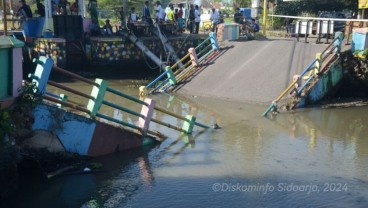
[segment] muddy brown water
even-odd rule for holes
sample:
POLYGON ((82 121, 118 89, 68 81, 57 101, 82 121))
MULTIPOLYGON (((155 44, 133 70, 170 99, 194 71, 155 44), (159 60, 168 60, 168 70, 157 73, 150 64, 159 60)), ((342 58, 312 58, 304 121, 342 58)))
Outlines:
MULTIPOLYGON (((368 120, 367 107, 332 109, 311 108, 280 114, 270 120, 260 116, 268 106, 228 101, 187 95, 183 96, 176 94, 162 94, 152 96, 160 107, 182 115, 191 114, 196 116, 198 122, 210 125, 216 123, 222 128, 204 130, 196 126, 192 135, 184 135, 153 123, 151 127, 169 137, 157 146, 136 149, 128 152, 110 155, 94 159, 103 164, 103 172, 91 174, 63 175, 48 181, 36 180, 32 178, 22 181, 20 189, 0 207, 180 207, 368 207, 368 120)), ((111 80, 109 85, 135 97, 138 93, 139 81, 133 80, 126 81, 111 80)), ((137 121, 136 117, 104 107, 101 112, 133 123, 137 121)), ((109 100, 138 111, 140 107, 127 100, 108 95, 109 100)), ((181 125, 180 120, 158 113, 154 117, 175 125, 181 125)), ((88 92, 92 89, 80 82, 71 82, 65 85, 88 92)), ((78 99, 74 96, 69 96, 71 100, 86 103, 85 99, 78 99)), ((48 89, 55 93, 63 93, 53 88, 48 89)))

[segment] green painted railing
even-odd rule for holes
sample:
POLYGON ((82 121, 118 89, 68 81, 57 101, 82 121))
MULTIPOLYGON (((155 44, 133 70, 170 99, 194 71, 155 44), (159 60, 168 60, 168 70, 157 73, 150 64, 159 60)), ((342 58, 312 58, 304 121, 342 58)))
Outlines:
MULTIPOLYGON (((113 88, 108 87, 105 81, 97 79, 95 82, 78 75, 55 66, 53 66, 52 70, 63 74, 84 82, 93 86, 92 94, 90 95, 84 93, 77 90, 52 81, 48 80, 48 84, 79 96, 89 99, 88 105, 85 107, 81 107, 84 105, 66 99, 62 99, 60 96, 45 92, 44 97, 45 99, 61 105, 72 108, 90 115, 102 118, 112 122, 126 126, 150 134, 161 137, 161 133, 142 128, 136 125, 122 121, 100 113, 99 110, 102 104, 138 117, 146 121, 148 120, 167 127, 184 133, 191 133, 194 125, 204 128, 209 128, 209 126, 196 122, 194 117, 188 116, 187 117, 181 116, 145 102, 135 97, 128 95, 113 88), (104 99, 105 95, 105 92, 109 92, 118 96, 127 99, 136 103, 161 112, 181 120, 184 122, 183 127, 178 127, 162 121, 149 117, 140 113, 104 99)), ((30 77, 36 80, 41 79, 31 74, 30 77)), ((41 61, 34 61, 42 65, 41 61)))
POLYGON ((193 73, 197 67, 197 65, 201 64, 219 49, 215 35, 211 33, 208 38, 207 38, 194 48, 194 53, 189 52, 180 60, 176 63, 166 69, 166 71, 159 75, 159 76, 146 86, 142 86, 140 89, 140 93, 141 95, 145 94, 149 94, 157 92, 163 92, 172 86, 183 81, 193 73), (188 59, 183 65, 183 66, 178 68, 178 63, 183 63, 187 59, 188 59), (152 87, 155 87, 149 91, 147 90, 152 87), (198 63, 193 65, 193 61, 198 63), (164 79, 165 75, 169 76, 164 79), (196 60, 190 60, 194 58, 196 60), (157 85, 155 84, 160 83, 157 85), (188 58, 191 57, 191 59, 188 58))
POLYGON ((325 72, 327 67, 328 63, 334 60, 336 56, 335 55, 340 52, 342 42, 343 38, 343 34, 340 32, 338 32, 332 42, 320 53, 319 57, 315 59, 302 71, 300 75, 298 75, 298 79, 294 80, 269 106, 266 110, 262 115, 266 117, 271 111, 277 110, 277 103, 288 94, 290 94, 290 90, 296 90, 295 96, 300 96, 305 88, 310 85, 311 81, 317 78, 321 74, 325 72), (305 76, 309 71, 309 76, 305 77, 305 76), (296 86, 299 81, 300 85, 296 86), (327 59, 330 57, 330 60, 327 59))

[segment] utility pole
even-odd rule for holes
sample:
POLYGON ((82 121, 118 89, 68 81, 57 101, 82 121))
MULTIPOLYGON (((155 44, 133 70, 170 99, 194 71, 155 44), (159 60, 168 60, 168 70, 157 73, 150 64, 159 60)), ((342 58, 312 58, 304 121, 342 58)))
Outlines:
POLYGON ((262 0, 264 1, 263 8, 263 35, 266 35, 266 24, 267 20, 266 22, 267 14, 267 8, 268 0, 262 0))
POLYGON ((7 16, 6 12, 7 14, 6 9, 6 0, 2 0, 3 16, 3 24, 4 28, 3 26, 4 34, 2 35, 7 36, 7 16))
MULTIPOLYGON (((9 0, 9 10, 12 16, 12 19, 14 19, 14 14, 13 8, 12 4, 13 6, 12 0, 9 0)), ((15 28, 14 21, 12 21, 11 29, 12 27, 12 29, 15 28)))

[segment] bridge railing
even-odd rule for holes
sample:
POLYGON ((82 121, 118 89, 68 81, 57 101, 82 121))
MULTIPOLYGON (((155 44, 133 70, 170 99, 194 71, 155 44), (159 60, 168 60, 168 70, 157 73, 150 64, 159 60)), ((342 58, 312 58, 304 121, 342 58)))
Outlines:
POLYGON ((335 60, 336 54, 340 52, 342 42, 343 38, 343 33, 339 32, 334 35, 336 36, 333 40, 322 52, 317 54, 315 59, 298 75, 294 75, 292 83, 274 100, 262 115, 262 116, 266 116, 272 111, 276 111, 278 102, 282 99, 287 95, 290 94, 294 96, 301 96, 306 87, 310 85, 313 80, 325 72, 328 68, 328 64, 335 60))
POLYGON ((189 48, 187 54, 176 63, 171 66, 166 67, 164 72, 146 86, 140 86, 140 95, 149 94, 156 92, 164 92, 169 88, 184 80, 193 74, 196 68, 202 64, 218 51, 219 47, 215 33, 210 33, 208 38, 207 38, 194 48, 189 48), (178 66, 179 63, 183 63, 183 66, 179 67, 178 66))
MULTIPOLYGON (((277 15, 273 15, 269 14, 268 16, 271 17, 284 18, 288 18, 296 21, 295 30, 293 33, 299 41, 299 37, 304 36, 305 42, 308 42, 308 38, 312 36, 313 34, 317 35, 316 43, 320 43, 323 35, 326 39, 326 43, 328 43, 331 36, 336 32, 341 31, 345 33, 346 39, 346 44, 350 44, 351 38, 352 33, 354 28, 358 28, 367 27, 368 19, 355 19, 333 18, 306 17, 297 16, 277 15)), ((283 29, 288 31, 287 35, 292 35, 291 31, 293 30, 291 25, 283 29)))
MULTIPOLYGON (((329 69, 327 68, 328 64, 335 60, 336 56, 337 53, 340 52, 341 43, 342 41, 341 37, 337 36, 329 45, 323 52, 316 56, 320 56, 320 57, 316 59, 317 66, 315 66, 316 71, 305 78, 303 77, 304 83, 303 82, 301 86, 297 91, 297 96, 300 96, 306 87, 310 84, 312 80, 325 72, 325 71, 329 69)), ((300 75, 302 76, 304 76, 305 75, 300 75)))
POLYGON ((148 129, 151 121, 166 127, 188 134, 192 133, 193 127, 196 125, 203 128, 209 128, 209 126, 196 122, 196 118, 191 115, 182 116, 168 111, 157 106, 155 101, 147 98, 143 101, 139 99, 126 94, 118 90, 108 87, 108 82, 101 79, 97 79, 93 81, 58 67, 54 66, 52 60, 41 56, 41 58, 33 61, 37 63, 36 73, 30 75, 38 87, 40 91, 44 94, 44 98, 49 101, 56 103, 62 106, 66 106, 85 113, 92 117, 99 117, 118 124, 138 130, 143 134, 147 133, 155 136, 162 137, 163 135, 156 131, 148 129), (84 93, 77 90, 49 80, 48 79, 51 69, 54 71, 81 81, 90 85, 92 85, 92 91, 90 95, 84 93), (102 104, 138 117, 138 125, 133 124, 111 117, 100 112, 102 104), (141 112, 134 111, 116 103, 106 100, 105 97, 106 92, 111 93, 121 98, 127 99, 142 106, 141 112), (69 100, 68 96, 60 95, 56 95, 46 91, 46 83, 55 87, 82 97, 88 99, 87 105, 82 104, 69 100), (157 119, 153 118, 154 110, 160 111, 160 112, 181 120, 184 123, 182 127, 175 126, 157 119))

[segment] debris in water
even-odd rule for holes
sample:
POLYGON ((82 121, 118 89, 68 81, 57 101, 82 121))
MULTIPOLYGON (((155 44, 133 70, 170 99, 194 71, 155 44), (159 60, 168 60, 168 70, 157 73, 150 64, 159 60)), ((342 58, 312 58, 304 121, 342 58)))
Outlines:
POLYGON ((213 126, 212 124, 212 128, 215 129, 220 129, 221 128, 216 122, 213 126))

